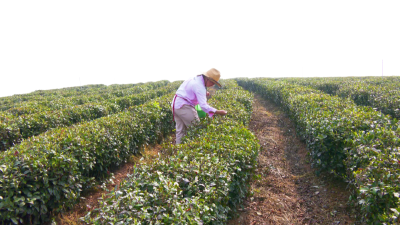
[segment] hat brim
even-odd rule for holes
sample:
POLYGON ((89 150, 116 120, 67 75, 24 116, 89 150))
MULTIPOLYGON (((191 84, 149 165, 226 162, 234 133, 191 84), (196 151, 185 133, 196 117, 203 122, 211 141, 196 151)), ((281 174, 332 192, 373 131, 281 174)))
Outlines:
POLYGON ((213 78, 206 76, 209 80, 215 84, 220 87, 222 87, 222 85, 218 82, 213 79, 213 78))

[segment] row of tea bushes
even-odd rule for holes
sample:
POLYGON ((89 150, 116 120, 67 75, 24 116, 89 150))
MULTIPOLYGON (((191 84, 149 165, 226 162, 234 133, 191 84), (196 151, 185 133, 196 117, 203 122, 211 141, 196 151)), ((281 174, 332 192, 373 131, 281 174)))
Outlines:
POLYGON ((229 113, 221 118, 216 115, 215 118, 219 118, 223 120, 230 120, 235 121, 246 126, 248 125, 253 111, 252 105, 254 97, 254 95, 240 87, 235 80, 227 80, 221 82, 223 89, 217 91, 208 102, 212 106, 218 109, 225 110, 229 113))
MULTIPOLYGON (((71 87, 63 88, 59 89, 45 90, 40 90, 36 91, 26 94, 19 94, 0 98, 0 106, 8 104, 15 104, 30 101, 41 101, 45 100, 48 101, 60 98, 64 98, 75 97, 85 95, 89 95, 106 93, 121 92, 133 88, 133 87, 142 85, 145 83, 137 83, 135 84, 115 84, 106 86, 102 84, 71 87)), ((156 83, 154 82, 148 82, 151 83, 156 83)))
POLYGON ((130 88, 125 88, 119 89, 115 87, 109 88, 104 88, 97 91, 86 92, 82 91, 82 93, 78 95, 74 95, 67 97, 60 96, 56 95, 56 96, 43 97, 39 100, 28 101, 16 104, 15 102, 10 104, 0 104, 0 110, 6 110, 17 116, 34 113, 52 110, 57 110, 72 107, 76 105, 80 105, 88 103, 94 103, 116 98, 119 97, 127 96, 155 89, 165 86, 170 82, 163 79, 163 81, 153 82, 149 82, 144 84, 136 85, 130 88))
POLYGON ((176 147, 172 146, 164 150, 173 152, 171 157, 158 160, 151 164, 137 167, 123 183, 100 203, 100 208, 89 213, 83 220, 90 224, 223 224, 227 221, 229 212, 237 206, 246 193, 246 182, 255 168, 257 155, 259 146, 254 136, 244 127, 233 122, 214 123, 201 130, 197 135, 186 138, 185 143, 176 147))
MULTIPOLYGON (((107 89, 107 85, 99 84, 97 85, 89 85, 74 87, 64 88, 60 89, 44 90, 40 90, 25 94, 17 94, 12 96, 2 97, 0 99, 0 106, 25 102, 28 101, 39 101, 51 97, 56 98, 65 97, 76 96, 80 95, 98 91, 102 89, 107 89)), ((2 111, 2 106, 0 108, 2 111)))
POLYGON ((5 150, 18 143, 22 140, 22 137, 20 133, 20 130, 15 123, 10 125, 2 121, 0 121, 0 152, 5 150))
POLYGON ((107 100, 108 102, 117 104, 119 107, 123 109, 128 108, 132 106, 141 104, 144 102, 149 100, 166 94, 166 93, 175 92, 179 87, 182 83, 182 81, 174 81, 176 82, 169 83, 164 86, 160 87, 136 94, 124 96, 116 98, 111 98, 107 100))
POLYGON ((49 219, 51 211, 56 212, 73 206, 79 198, 82 191, 89 188, 94 178, 102 178, 112 166, 117 166, 126 161, 129 156, 139 152, 142 146, 149 143, 156 143, 162 136, 171 132, 175 128, 171 122, 172 118, 170 106, 173 95, 170 94, 140 106, 130 108, 123 112, 66 128, 58 128, 26 140, 11 149, 0 153, 0 214, 1 222, 7 224, 12 223, 41 224, 49 219))
POLYGON ((384 87, 391 90, 398 88, 400 88, 400 76, 393 76, 377 77, 371 76, 373 77, 326 77, 304 78, 278 78, 273 80, 280 80, 288 82, 294 84, 305 86, 310 86, 322 90, 327 93, 335 95, 337 91, 342 85, 347 86, 350 84, 355 83, 365 84, 366 86, 370 85, 374 85, 384 87))
POLYGON ((50 129, 60 127, 67 127, 80 122, 88 121, 119 112, 131 106, 138 105, 157 97, 170 93, 177 89, 181 83, 181 81, 176 81, 164 87, 129 96, 115 98, 103 101, 95 104, 91 103, 80 105, 70 108, 32 114, 24 116, 12 117, 0 123, 0 137, 3 143, 0 143, 0 151, 5 150, 21 142, 22 140, 32 136, 38 135, 50 129))
POLYGON ((337 95, 343 98, 349 98, 359 105, 374 107, 386 114, 398 119, 400 118, 400 77, 372 77, 356 78, 352 78, 286 78, 282 80, 292 83, 309 86, 323 91, 332 95, 337 95))
POLYGON ((343 86, 338 90, 336 94, 341 97, 346 98, 350 98, 356 103, 360 105, 369 106, 376 108, 386 114, 390 115, 395 118, 400 119, 400 85, 392 89, 391 90, 390 85, 385 86, 377 85, 366 85, 362 83, 358 82, 354 82, 354 83, 343 86))
MULTIPOLYGON (((228 115, 226 117, 232 118, 234 117, 243 118, 239 120, 240 122, 247 126, 251 116, 248 112, 252 112, 252 106, 254 95, 246 91, 244 92, 242 87, 239 86, 235 80, 231 79, 225 79, 220 81, 221 86, 223 87, 219 88, 224 94, 216 95, 209 101, 210 105, 217 105, 219 109, 228 111, 228 115), (238 107, 237 104, 243 104, 243 107, 238 107)), ((214 86, 217 88, 219 86, 214 86)))
POLYGON ((182 139, 183 144, 166 146, 164 150, 170 153, 170 157, 161 157, 150 164, 138 166, 122 184, 101 201, 100 207, 87 214, 82 220, 90 224, 223 224, 227 221, 229 213, 233 211, 241 202, 247 191, 247 181, 256 167, 259 148, 258 139, 242 124, 248 124, 253 108, 245 108, 252 103, 252 95, 235 85, 237 91, 226 87, 216 93, 209 104, 219 109, 229 105, 227 117, 206 118, 199 124, 189 129, 188 134, 182 139), (245 105, 240 102, 248 101, 245 105), (232 112, 240 112, 236 114, 232 112))
POLYGON ((96 91, 98 92, 93 91, 88 93, 83 92, 79 95, 66 97, 62 97, 54 96, 45 98, 40 101, 32 101, 24 102, 20 104, 12 104, 11 107, 7 106, 2 106, 3 109, 9 107, 8 111, 12 113, 17 116, 22 115, 28 114, 34 112, 62 109, 72 107, 76 105, 80 105, 88 103, 92 103, 101 102, 105 100, 109 100, 120 97, 127 96, 140 93, 147 91, 156 89, 168 85, 169 81, 162 80, 164 81, 153 82, 149 82, 144 84, 139 84, 134 86, 130 88, 125 88, 119 89, 115 87, 111 88, 107 88, 96 91))
POLYGON ((225 89, 233 89, 237 88, 242 89, 237 83, 235 80, 231 79, 222 79, 218 82, 220 83, 222 87, 218 87, 217 85, 213 86, 218 89, 216 90, 225 89))
POLYGON ((237 82, 243 86, 258 93, 264 97, 272 99, 283 106, 296 124, 298 133, 306 142, 313 161, 313 165, 318 167, 320 171, 330 171, 344 178, 356 189, 352 200, 360 206, 363 221, 367 223, 374 223, 395 221, 399 222, 399 196, 400 190, 398 177, 400 177, 400 167, 398 155, 400 144, 400 135, 399 122, 369 107, 359 106, 349 99, 345 99, 325 94, 318 90, 285 82, 265 79, 241 79, 237 82))
POLYGON ((355 137, 349 141, 348 156, 349 160, 346 160, 346 165, 348 169, 348 173, 352 175, 350 182, 357 187, 357 193, 350 199, 360 205, 365 221, 371 224, 400 224, 400 179, 400 124, 398 123, 389 128, 381 127, 377 127, 368 131, 355 133, 355 137))

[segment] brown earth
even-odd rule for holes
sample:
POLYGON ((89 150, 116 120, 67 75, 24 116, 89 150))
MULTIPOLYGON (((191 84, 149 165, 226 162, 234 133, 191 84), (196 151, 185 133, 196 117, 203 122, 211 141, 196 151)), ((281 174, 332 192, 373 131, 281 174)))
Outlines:
POLYGON ((260 142, 261 148, 258 159, 258 167, 255 175, 251 182, 250 192, 252 196, 246 199, 243 206, 239 211, 238 217, 228 222, 229 225, 251 225, 276 224, 357 224, 354 218, 355 212, 347 204, 350 193, 346 188, 346 183, 328 176, 316 176, 310 165, 305 144, 297 137, 293 124, 283 112, 273 103, 256 96, 253 106, 253 114, 249 129, 256 135, 260 142))
MULTIPOLYGON (((283 112, 273 103, 256 96, 253 106, 254 111, 249 128, 256 135, 260 142, 261 148, 258 160, 258 167, 255 175, 251 182, 250 192, 252 193, 245 201, 236 218, 229 221, 227 225, 291 224, 358 224, 355 220, 355 210, 350 208, 347 204, 350 193, 346 188, 346 183, 327 176, 316 176, 310 165, 305 144, 297 137, 293 124, 283 112)), ((79 219, 92 209, 98 207, 98 198, 106 194, 106 190, 101 189, 100 186, 85 194, 83 199, 71 211, 61 214, 56 217, 57 224, 64 225, 73 225, 80 224, 79 219)), ((113 171, 114 176, 107 182, 106 189, 110 190, 119 184, 127 175, 135 164, 139 162, 139 157, 134 157, 127 164, 113 171)), ((139 163, 147 163, 155 159, 162 150, 161 144, 147 147, 142 156, 145 160, 139 163)), ((174 143, 174 135, 165 141, 174 143)))

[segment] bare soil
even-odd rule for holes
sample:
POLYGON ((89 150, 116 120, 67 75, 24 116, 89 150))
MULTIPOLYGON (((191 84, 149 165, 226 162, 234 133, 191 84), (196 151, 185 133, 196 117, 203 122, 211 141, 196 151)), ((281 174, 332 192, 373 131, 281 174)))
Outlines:
POLYGON ((350 193, 346 188, 346 183, 328 176, 316 176, 310 165, 305 144, 298 138, 293 124, 280 108, 272 102, 265 100, 256 95, 253 107, 253 113, 249 128, 259 139, 261 147, 258 160, 258 167, 255 175, 251 182, 250 195, 245 201, 243 207, 239 209, 238 217, 228 222, 229 225, 295 224, 356 224, 354 217, 355 212, 347 204, 350 193))

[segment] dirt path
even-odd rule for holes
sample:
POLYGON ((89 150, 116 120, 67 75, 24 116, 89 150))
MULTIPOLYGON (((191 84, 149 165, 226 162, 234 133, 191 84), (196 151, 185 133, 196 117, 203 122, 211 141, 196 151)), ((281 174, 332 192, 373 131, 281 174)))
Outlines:
POLYGON ((346 189, 346 183, 326 177, 317 177, 310 166, 305 144, 296 137, 295 130, 292 123, 284 113, 273 103, 256 96, 254 106, 254 110, 250 127, 260 141, 261 147, 258 167, 255 177, 251 182, 251 190, 254 194, 246 199, 244 206, 240 211, 238 218, 229 221, 229 225, 283 224, 355 224, 353 211, 346 205, 350 194, 346 189))

